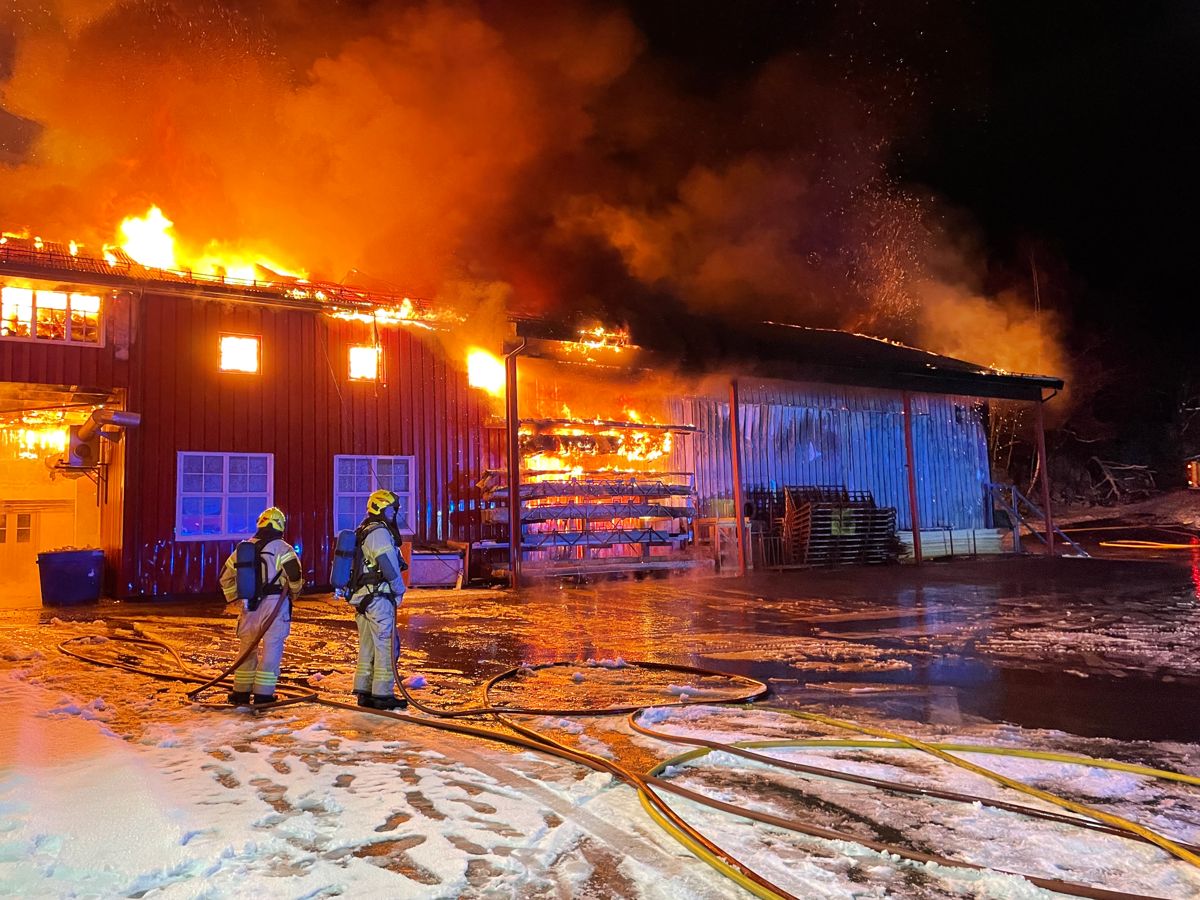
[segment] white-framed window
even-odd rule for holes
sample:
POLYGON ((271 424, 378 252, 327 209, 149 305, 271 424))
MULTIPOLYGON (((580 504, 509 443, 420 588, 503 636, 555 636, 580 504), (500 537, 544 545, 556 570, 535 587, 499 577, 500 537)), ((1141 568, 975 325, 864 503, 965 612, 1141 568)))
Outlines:
POLYGON ((213 540, 246 538, 254 532, 258 514, 273 503, 273 454, 240 454, 179 451, 177 455, 177 502, 175 536, 177 540, 213 540))
POLYGON ((366 513, 366 502, 371 493, 378 489, 392 490, 399 498, 397 524, 400 532, 410 534, 415 531, 416 504, 415 499, 415 456, 334 455, 334 532, 346 529, 354 529, 366 513))
POLYGON ((6 339, 74 344, 84 346, 102 346, 101 311, 101 297, 93 294, 35 289, 3 285, 0 289, 0 338, 6 339))
POLYGON ((256 335, 245 335, 222 333, 219 337, 219 370, 224 372, 256 374, 260 371, 261 359, 261 338, 256 335))

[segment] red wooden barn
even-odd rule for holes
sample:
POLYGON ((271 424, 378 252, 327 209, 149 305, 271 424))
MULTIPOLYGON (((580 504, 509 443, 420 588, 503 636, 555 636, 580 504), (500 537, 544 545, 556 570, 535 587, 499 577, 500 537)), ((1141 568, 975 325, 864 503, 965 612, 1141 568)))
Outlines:
MULTIPOLYGON (((327 584, 333 534, 360 519, 367 495, 379 485, 402 497, 405 531, 416 545, 484 541, 476 560, 503 556, 509 531, 504 467, 508 461, 504 402, 468 383, 463 317, 409 300, 299 281, 242 282, 141 267, 117 250, 100 260, 39 240, 6 237, 0 247, 0 562, 8 577, 6 596, 37 594, 36 553, 64 546, 101 546, 107 558, 106 592, 118 597, 214 592, 220 564, 267 504, 284 508, 311 586, 327 584), (115 420, 100 409, 134 412, 141 421, 115 420)), ((992 525, 983 397, 1042 403, 1063 382, 1050 377, 1013 375, 861 336, 773 326, 743 329, 730 358, 759 359, 717 390, 650 383, 635 402, 656 405, 650 418, 628 407, 636 391, 618 343, 605 332, 566 341, 547 323, 526 322, 483 341, 497 354, 509 339, 523 342, 519 433, 509 433, 520 462, 526 559, 586 569, 592 562, 649 569, 695 564, 696 536, 708 533, 720 559, 720 536, 749 498, 761 515, 754 549, 739 543, 740 563, 796 563, 797 530, 781 535, 778 523, 796 497, 826 496, 827 489, 891 510, 890 528, 927 542, 978 548, 992 525)))

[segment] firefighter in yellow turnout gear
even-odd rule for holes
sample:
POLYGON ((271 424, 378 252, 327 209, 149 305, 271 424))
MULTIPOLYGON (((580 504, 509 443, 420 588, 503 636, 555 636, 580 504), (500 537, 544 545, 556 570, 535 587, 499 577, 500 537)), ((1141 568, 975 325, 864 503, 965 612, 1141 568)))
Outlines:
POLYGON ((236 551, 226 560, 219 583, 228 602, 241 601, 241 608, 236 631, 240 643, 239 654, 246 651, 264 625, 278 610, 278 614, 258 645, 234 672, 234 689, 227 697, 233 705, 245 705, 253 701, 257 706, 274 702, 276 685, 279 675, 284 642, 290 630, 292 597, 298 594, 304 583, 303 571, 297 553, 283 538, 287 518, 278 508, 270 507, 259 516, 252 542, 255 546, 254 564, 257 568, 257 596, 239 596, 236 551))
POLYGON ((396 615, 406 589, 402 575, 405 568, 400 552, 401 541, 396 522, 399 505, 398 496, 389 490, 377 490, 368 499, 367 514, 356 530, 356 550, 349 601, 355 608, 359 642, 358 662, 354 682, 354 691, 359 706, 380 709, 396 709, 406 707, 406 700, 395 697, 396 615))

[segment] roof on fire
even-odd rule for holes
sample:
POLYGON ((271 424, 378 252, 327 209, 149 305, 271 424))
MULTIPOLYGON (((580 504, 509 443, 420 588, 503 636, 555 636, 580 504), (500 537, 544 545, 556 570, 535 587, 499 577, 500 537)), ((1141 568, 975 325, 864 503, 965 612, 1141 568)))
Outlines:
MULTIPOLYGON (((1011 373, 874 337, 842 331, 768 322, 746 323, 735 326, 713 319, 695 318, 666 336, 633 334, 633 339, 648 350, 682 360, 684 367, 695 372, 725 372, 735 376, 756 377, 1013 400, 1041 400, 1045 390, 1058 391, 1065 385, 1062 379, 1052 376, 1011 373)), ((543 341, 572 340, 570 331, 557 324, 524 319, 517 324, 518 337, 543 341)))
MULTIPOLYGON (((848 332, 769 322, 737 324, 691 315, 669 334, 633 334, 634 341, 669 364, 697 373, 725 372, 732 375, 1019 400, 1040 400, 1045 390, 1061 390, 1064 381, 1050 376, 1011 373, 873 337, 848 332)), ((410 299, 369 293, 341 285, 288 281, 244 282, 145 268, 117 250, 114 261, 73 253, 64 245, 8 236, 0 246, 0 275, 88 284, 118 289, 136 289, 320 311, 398 307, 404 302, 425 312, 429 305, 410 299)), ((579 332, 563 323, 519 317, 515 319, 518 337, 545 342, 573 341, 579 332)))

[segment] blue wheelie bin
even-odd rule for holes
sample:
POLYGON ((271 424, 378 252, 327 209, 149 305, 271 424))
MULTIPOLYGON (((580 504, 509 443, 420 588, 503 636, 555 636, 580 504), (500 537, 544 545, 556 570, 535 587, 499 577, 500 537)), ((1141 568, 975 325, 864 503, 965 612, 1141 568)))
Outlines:
POLYGON ((48 606, 94 603, 99 601, 103 583, 104 561, 103 551, 96 549, 58 550, 39 553, 37 557, 41 590, 42 604, 48 606))

